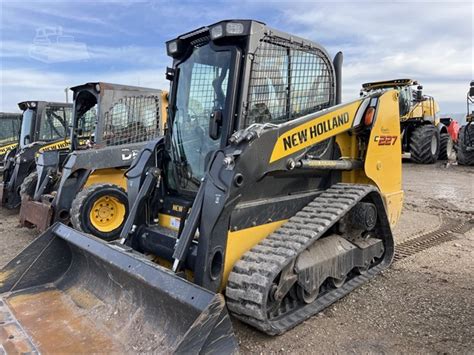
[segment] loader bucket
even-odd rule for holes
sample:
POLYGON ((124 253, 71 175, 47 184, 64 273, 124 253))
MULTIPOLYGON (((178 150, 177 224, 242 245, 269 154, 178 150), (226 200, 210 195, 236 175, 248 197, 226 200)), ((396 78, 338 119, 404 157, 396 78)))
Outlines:
POLYGON ((149 352, 164 353, 232 353, 237 351, 237 345, 223 297, 186 281, 170 271, 153 263, 140 254, 122 245, 107 244, 97 238, 83 234, 57 222, 4 267, 0 273, 0 351, 12 352, 69 353, 149 352))

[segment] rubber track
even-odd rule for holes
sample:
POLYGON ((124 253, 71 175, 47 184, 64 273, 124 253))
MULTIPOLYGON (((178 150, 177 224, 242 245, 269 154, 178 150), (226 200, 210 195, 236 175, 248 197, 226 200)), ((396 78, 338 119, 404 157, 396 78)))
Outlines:
POLYGON ((237 318, 271 335, 281 334, 302 322, 344 296, 362 284, 390 265, 393 255, 386 255, 379 264, 369 269, 367 273, 353 277, 341 287, 330 291, 317 298, 313 303, 305 305, 275 319, 269 320, 267 316, 267 309, 266 305, 269 292, 275 279, 282 270, 302 252, 322 236, 332 226, 364 197, 374 191, 379 191, 374 187, 369 185, 337 184, 321 194, 273 233, 267 237, 245 254, 234 266, 229 278, 226 290, 227 305, 232 314, 237 318))
POLYGON ((456 239, 455 233, 459 233, 464 234, 474 227, 474 219, 461 221, 452 219, 434 231, 423 234, 415 238, 406 241, 400 244, 396 245, 394 261, 398 261, 430 248, 452 240, 456 239))

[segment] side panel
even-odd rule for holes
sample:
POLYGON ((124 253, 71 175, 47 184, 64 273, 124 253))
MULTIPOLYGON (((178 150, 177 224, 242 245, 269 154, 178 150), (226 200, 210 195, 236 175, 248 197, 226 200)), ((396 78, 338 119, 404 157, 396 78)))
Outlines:
POLYGON ((110 183, 121 187, 127 190, 127 185, 126 180, 124 176, 125 169, 117 169, 112 168, 108 169, 102 169, 96 170, 90 174, 85 184, 85 188, 94 184, 105 183, 110 183))
POLYGON ((398 94, 394 90, 381 95, 375 121, 372 128, 369 140, 365 164, 365 171, 368 177, 373 180, 380 190, 383 196, 389 219, 391 225, 394 226, 400 217, 403 199, 402 182, 402 171, 400 131, 398 104, 398 94))
POLYGON ((282 220, 236 231, 229 231, 227 238, 227 243, 226 247, 224 268, 222 282, 222 287, 225 287, 229 275, 235 263, 241 258, 243 254, 249 250, 263 239, 269 235, 288 220, 282 220))

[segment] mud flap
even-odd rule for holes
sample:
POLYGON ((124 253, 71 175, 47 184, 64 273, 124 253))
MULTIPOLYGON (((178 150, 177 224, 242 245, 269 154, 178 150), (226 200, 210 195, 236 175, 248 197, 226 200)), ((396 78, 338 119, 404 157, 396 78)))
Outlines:
POLYGON ((237 351, 237 345, 223 296, 209 291, 180 278, 167 269, 153 263, 140 254, 122 245, 107 244, 94 237, 83 234, 57 222, 4 267, 0 273, 0 347, 19 350, 27 344, 31 344, 36 352, 147 352, 170 353, 233 353, 237 351), (21 340, 17 348, 12 344, 15 340, 14 332, 21 340))

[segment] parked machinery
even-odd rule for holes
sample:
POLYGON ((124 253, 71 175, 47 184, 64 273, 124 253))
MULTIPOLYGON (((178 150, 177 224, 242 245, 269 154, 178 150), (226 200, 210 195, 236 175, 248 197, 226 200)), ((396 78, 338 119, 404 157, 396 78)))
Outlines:
POLYGON ((0 176, 3 171, 4 160, 5 156, 8 152, 13 150, 17 148, 18 142, 18 138, 21 122, 22 113, 7 113, 1 112, 0 115, 0 176))
POLYGON ((466 123, 459 131, 458 141, 457 148, 457 155, 458 163, 462 165, 474 165, 474 81, 471 81, 469 90, 466 97, 467 107, 466 123))
POLYGON ((126 352, 231 353, 237 348, 228 313, 268 334, 280 334, 294 327, 366 282, 391 264, 394 252, 391 228, 398 220, 402 207, 399 103, 397 90, 377 92, 348 103, 340 104, 342 54, 338 53, 333 61, 319 44, 271 28, 260 22, 247 20, 230 20, 197 29, 166 43, 168 52, 173 59, 173 67, 166 70, 171 87, 168 127, 165 136, 151 142, 142 151, 127 173, 130 211, 119 242, 106 243, 59 223, 49 229, 2 269, 1 298, 5 322, 0 329, 12 329, 20 339, 32 333, 31 349, 42 351, 126 352))
POLYGON ((395 79, 397 80, 381 81, 362 84, 361 96, 378 91, 390 90, 394 89, 399 92, 399 103, 400 119, 402 134, 402 151, 405 157, 409 157, 412 161, 422 164, 429 164, 433 163, 438 159, 444 160, 448 159, 448 148, 450 136, 446 126, 442 124, 437 116, 439 109, 438 105, 434 98, 422 93, 422 86, 418 82, 411 79, 395 79))
POLYGON ((0 204, 5 207, 12 209, 19 207, 21 202, 20 191, 24 179, 36 169, 35 156, 42 151, 57 150, 67 150, 70 144, 68 139, 72 108, 72 104, 40 101, 26 101, 18 104, 19 107, 23 112, 19 138, 19 146, 14 150, 8 152, 4 159, 3 181, 0 185, 0 204))
POLYGON ((167 105, 167 93, 161 90, 100 82, 93 82, 71 88, 74 99, 72 142, 71 147, 67 152, 49 151, 41 153, 37 159, 37 169, 26 178, 21 188, 22 202, 20 213, 20 222, 24 225, 34 225, 42 232, 56 221, 72 225, 77 229, 97 236, 106 240, 111 240, 118 237, 128 212, 126 189, 125 171, 148 140, 154 139, 163 134, 167 105))

